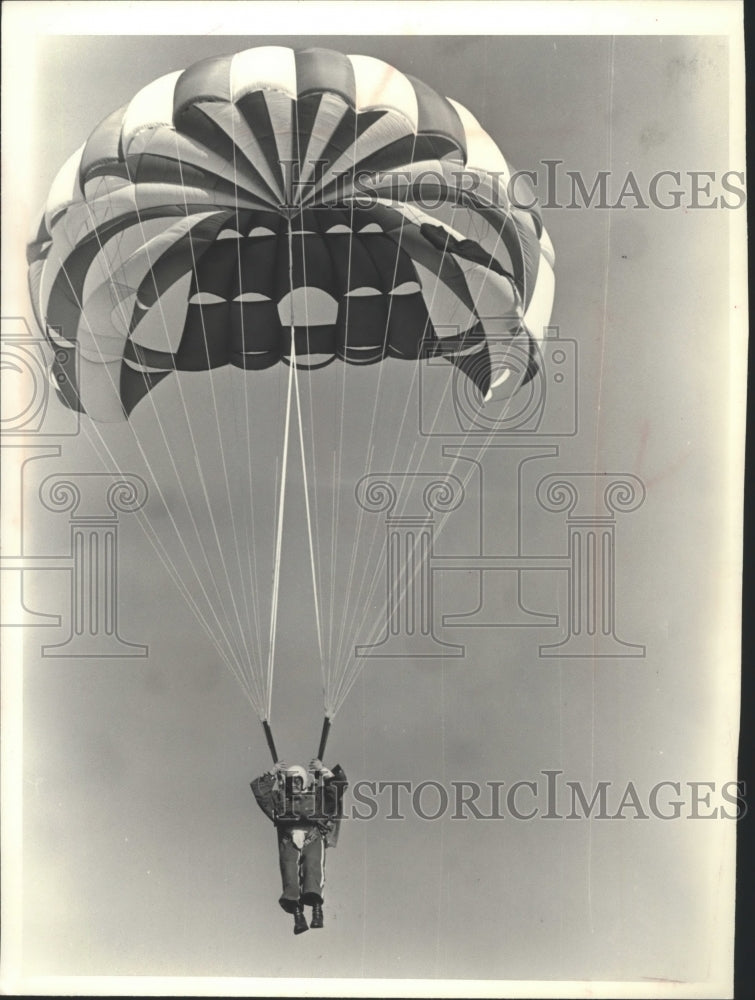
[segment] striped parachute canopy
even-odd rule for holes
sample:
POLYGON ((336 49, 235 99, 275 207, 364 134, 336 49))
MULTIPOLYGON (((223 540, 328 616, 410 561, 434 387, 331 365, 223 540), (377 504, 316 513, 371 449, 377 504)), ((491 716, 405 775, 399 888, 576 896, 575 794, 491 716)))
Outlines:
MULTIPOLYGON (((302 609, 311 601, 327 716, 335 715, 365 662, 354 649, 371 647, 385 623, 385 557, 375 512, 412 505, 399 487, 375 485, 373 472, 400 472, 407 491, 434 497, 437 457, 422 465, 444 427, 457 382, 480 408, 486 398, 504 400, 537 370, 539 340, 550 315, 554 289, 553 252, 532 193, 468 110, 378 59, 323 50, 265 46, 203 61, 154 81, 101 123, 58 173, 28 250, 31 295, 37 319, 54 349, 51 377, 62 403, 93 418, 81 425, 114 469, 143 467, 154 484, 140 519, 162 563, 261 718, 269 720, 279 614, 289 643, 307 632, 302 609), (299 567, 286 585, 282 531, 285 516, 290 539, 312 576, 299 567), (428 414, 421 436, 411 403, 421 396, 428 414), (415 391, 423 371, 429 372, 428 392, 415 391)), ((436 528, 451 514, 465 484, 447 468, 436 528)), ((398 585, 410 591, 419 561, 395 553, 398 585)))
POLYGON ((252 372, 295 358, 301 367, 321 367, 337 359, 351 365, 442 356, 468 376, 486 397, 506 380, 507 393, 536 371, 536 344, 549 317, 554 289, 552 248, 525 177, 514 178, 505 157, 467 109, 378 59, 323 50, 267 46, 205 60, 157 79, 101 123, 57 175, 28 251, 30 288, 37 319, 56 351, 51 379, 64 403, 104 422, 126 418, 145 395, 172 372, 211 370, 228 364, 252 372), (518 379, 506 379, 518 365, 518 379))

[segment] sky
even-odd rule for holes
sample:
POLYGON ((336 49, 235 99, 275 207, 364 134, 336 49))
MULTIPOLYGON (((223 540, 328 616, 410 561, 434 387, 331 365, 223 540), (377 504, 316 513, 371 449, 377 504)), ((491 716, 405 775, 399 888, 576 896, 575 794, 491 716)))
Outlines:
MULTIPOLYGON (((713 929, 729 917, 733 824, 722 821, 488 819, 389 820, 384 797, 374 820, 348 817, 327 868, 326 928, 295 939, 276 900, 280 890, 274 831, 249 793, 249 781, 270 764, 258 719, 147 542, 135 516, 119 518, 119 628, 122 638, 149 646, 146 658, 62 659, 41 655, 41 645, 65 639, 69 579, 64 571, 25 575, 28 605, 64 615, 63 628, 23 631, 22 755, 12 763, 23 782, 20 971, 25 977, 139 976, 348 979, 706 981, 725 962, 729 938, 713 929)), ((544 783, 547 769, 586 786, 608 780, 618 796, 631 780, 644 795, 658 781, 712 781, 717 789, 735 777, 736 596, 737 466, 732 401, 741 387, 732 310, 728 249, 741 213, 720 209, 612 208, 545 207, 542 214, 556 252, 556 295, 551 321, 576 358, 566 395, 548 397, 554 430, 478 455, 483 474, 460 461, 452 469, 466 480, 465 502, 437 534, 434 555, 481 552, 551 556, 566 553, 565 515, 546 511, 532 499, 543 475, 625 474, 642 481, 646 497, 636 510, 615 517, 615 604, 617 636, 646 648, 644 657, 543 657, 537 649, 565 635, 567 579, 563 572, 524 573, 522 601, 544 624, 494 624, 517 616, 510 574, 485 574, 487 627, 442 622, 442 615, 472 615, 480 602, 480 573, 435 573, 435 634, 463 649, 464 656, 370 658, 334 723, 325 762, 343 764, 353 785, 365 781, 544 783), (574 433, 559 436, 575 415, 574 433)), ((730 40, 722 36, 489 35, 475 34, 271 35, 36 35, 30 43, 23 128, 14 120, 19 163, 4 164, 15 184, 3 266, 3 315, 33 318, 25 290, 24 239, 59 167, 105 115, 154 78, 205 57, 261 44, 316 45, 379 57, 468 106, 516 167, 535 170, 542 195, 548 161, 560 161, 558 202, 569 203, 567 170, 580 172, 589 187, 602 169, 616 193, 631 170, 643 191, 660 170, 680 171, 688 203, 692 170, 713 172, 713 194, 726 170, 744 170, 744 160, 731 159, 730 40)), ((273 724, 281 757, 308 760, 316 746, 322 712, 301 480, 294 473, 283 537, 273 724)), ((415 379, 393 371, 380 388, 381 432, 374 455, 364 456, 358 404, 375 388, 355 380, 348 469, 343 470, 343 531, 354 527, 353 486, 361 471, 447 472, 442 436, 420 454, 413 449, 422 404, 415 379)), ((22 504, 27 552, 49 555, 67 550, 66 518, 41 507, 36 493, 47 474, 100 470, 97 444, 84 430, 62 441, 62 454, 28 465, 22 504)), ((150 477, 126 429, 110 438, 119 468, 150 477)), ((260 552, 271 548, 272 479, 264 478, 260 552)), ((144 414, 138 432, 155 463, 166 465, 144 414)), ((195 425, 209 471, 218 457, 200 416, 195 425)), ((330 407, 334 376, 313 387, 313 406, 330 407)), ((201 416, 207 403, 207 385, 187 388, 201 416)), ((341 575, 333 587, 336 614, 350 589, 341 575)), ((378 586, 359 614, 381 616, 378 586)), ((379 546, 385 527, 375 516, 369 527, 379 546)))

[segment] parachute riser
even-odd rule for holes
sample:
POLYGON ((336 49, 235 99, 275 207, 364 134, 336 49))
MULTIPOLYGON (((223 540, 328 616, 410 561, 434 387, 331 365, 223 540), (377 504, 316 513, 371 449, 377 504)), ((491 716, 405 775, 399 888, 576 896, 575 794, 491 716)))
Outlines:
MULTIPOLYGON (((319 745, 317 753, 317 757, 320 761, 324 756, 331 726, 331 719, 326 716, 323 721, 323 723, 319 745)), ((276 747, 270 724, 267 720, 263 720, 262 725, 266 740, 275 764, 278 760, 278 756, 276 747)))
POLYGON ((322 729, 319 746, 317 754, 317 758, 322 761, 324 756, 326 747, 331 725, 331 720, 327 715, 324 719, 322 729))
POLYGON ((278 756, 274 740, 269 722, 263 719, 262 724, 268 746, 275 764, 278 760, 278 756))

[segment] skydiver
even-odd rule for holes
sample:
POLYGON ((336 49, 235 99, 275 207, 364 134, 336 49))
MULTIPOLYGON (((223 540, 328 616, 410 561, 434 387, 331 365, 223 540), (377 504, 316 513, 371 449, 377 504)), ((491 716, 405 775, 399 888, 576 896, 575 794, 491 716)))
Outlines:
POLYGON ((323 892, 326 848, 336 846, 342 815, 342 797, 348 785, 345 774, 339 764, 331 771, 317 758, 311 761, 308 769, 278 761, 273 768, 251 782, 251 788, 259 806, 276 826, 283 891, 279 899, 280 906, 294 917, 294 934, 304 933, 309 927, 304 911, 305 904, 312 907, 311 928, 324 927, 323 892))

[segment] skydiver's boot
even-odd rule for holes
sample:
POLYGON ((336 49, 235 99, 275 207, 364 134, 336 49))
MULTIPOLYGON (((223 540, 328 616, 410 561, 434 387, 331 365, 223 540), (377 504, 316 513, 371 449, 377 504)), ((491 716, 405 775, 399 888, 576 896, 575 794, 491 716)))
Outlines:
POLYGON ((294 912, 294 934, 300 934, 308 930, 308 925, 303 908, 300 904, 294 912))
POLYGON ((313 904, 312 909, 311 927, 314 929, 319 928, 323 928, 324 924, 324 920, 322 904, 313 904))

